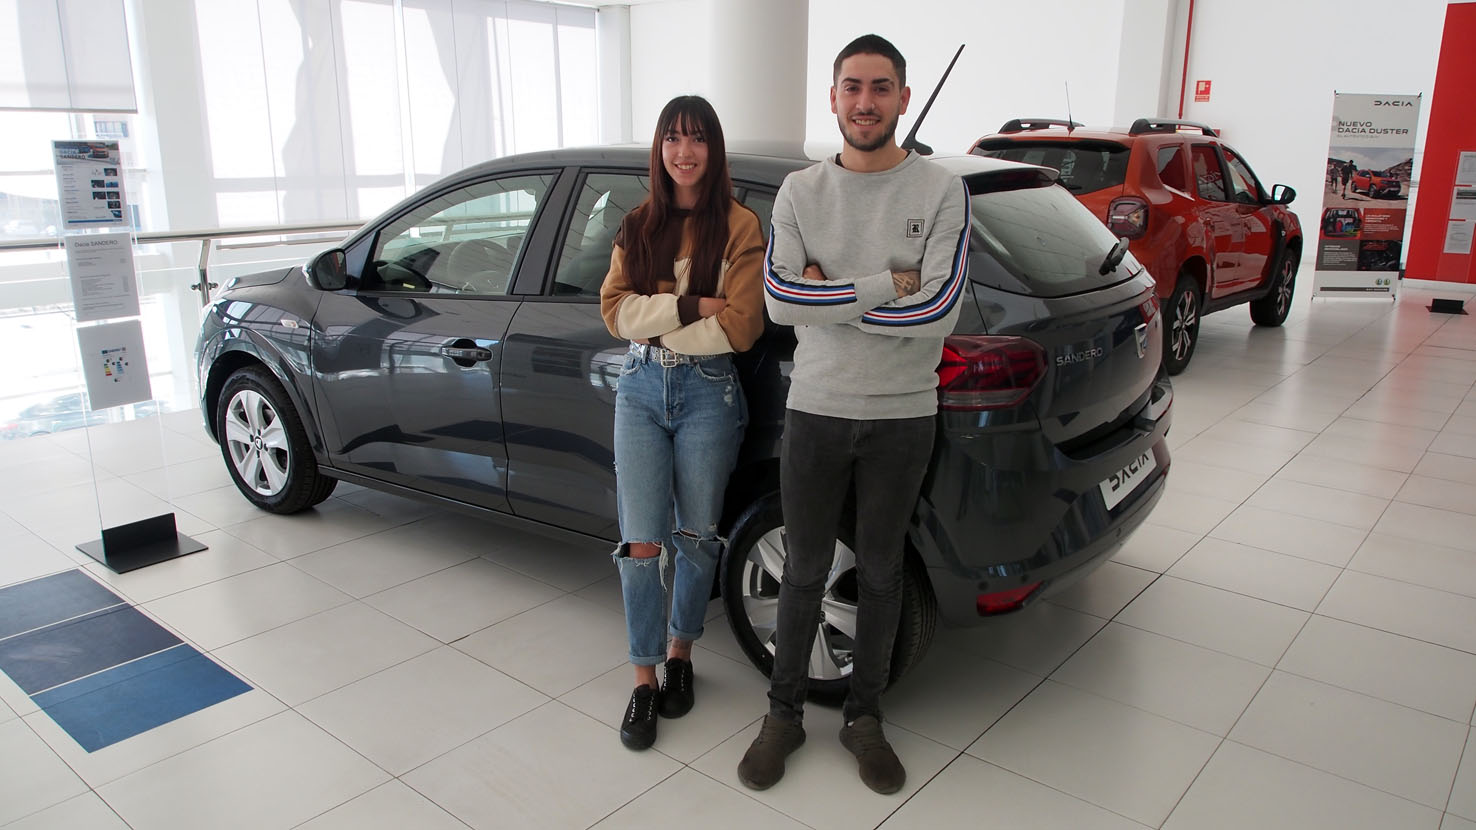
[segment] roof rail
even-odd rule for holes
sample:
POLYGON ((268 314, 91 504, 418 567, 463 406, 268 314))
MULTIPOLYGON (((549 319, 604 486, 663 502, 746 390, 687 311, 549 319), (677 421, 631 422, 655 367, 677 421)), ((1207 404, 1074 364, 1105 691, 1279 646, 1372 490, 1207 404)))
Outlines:
POLYGON ((1007 122, 999 129, 999 133, 1008 133, 1044 129, 1057 126, 1071 129, 1082 127, 1082 123, 1069 120, 1046 118, 1017 118, 1007 122))
POLYGON ((1139 118, 1132 125, 1129 131, 1130 135, 1165 132, 1177 132, 1179 128, 1185 127, 1200 130, 1204 135, 1218 137, 1218 132, 1212 128, 1202 123, 1182 120, 1153 118, 1155 119, 1139 118))

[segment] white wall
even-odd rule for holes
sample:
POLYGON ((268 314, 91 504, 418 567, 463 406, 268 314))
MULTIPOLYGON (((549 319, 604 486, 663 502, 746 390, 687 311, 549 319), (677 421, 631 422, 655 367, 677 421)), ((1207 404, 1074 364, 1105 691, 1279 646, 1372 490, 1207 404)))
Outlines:
MULTIPOLYGON (((1329 140, 1334 91, 1360 93, 1423 94, 1414 158, 1417 182, 1447 3, 1440 0, 1404 0, 1394 5, 1384 0, 1341 0, 1337 3, 1278 0, 1196 0, 1184 117, 1222 128, 1226 140, 1245 155, 1264 184, 1286 183, 1300 193, 1293 206, 1306 226, 1317 223, 1329 140), (1196 79, 1213 80, 1210 102, 1193 103, 1193 84, 1196 79), (1368 40, 1370 30, 1378 32, 1383 44, 1376 50, 1368 40)), ((1412 222, 1414 203, 1411 199, 1409 218, 1412 222)))
MULTIPOLYGON (((708 58, 713 52, 712 0, 669 0, 632 5, 630 9, 630 24, 632 140, 637 143, 649 143, 662 107, 674 96, 686 94, 710 95, 712 73, 718 71, 753 71, 754 67, 714 67, 708 58)), ((757 45, 753 56, 759 57, 757 45)))
POLYGON ((1132 0, 1125 5, 1120 35, 1119 66, 1112 124, 1129 126, 1136 118, 1166 115, 1161 101, 1171 88, 1177 93, 1179 76, 1172 74, 1172 57, 1175 50, 1182 51, 1182 37, 1177 37, 1176 14, 1178 6, 1187 4, 1187 0, 1132 0))
MULTIPOLYGON (((835 151, 841 145, 827 99, 833 57, 850 39, 870 31, 888 38, 906 55, 913 102, 899 127, 899 139, 907 133, 959 42, 968 44, 918 137, 940 152, 959 152, 1012 117, 1066 115, 1066 84, 1074 119, 1095 126, 1124 126, 1140 115, 1177 115, 1188 0, 1042 0, 1030 4, 990 0, 914 0, 903 14, 895 0, 809 0, 805 150, 813 158, 835 151)), ((1245 155, 1265 184, 1286 183, 1300 192, 1294 207, 1309 225, 1319 211, 1334 91, 1424 95, 1415 150, 1416 181, 1447 3, 1443 0, 1340 0, 1195 0, 1184 118, 1212 124, 1245 155), (1214 82, 1209 103, 1193 103, 1193 83, 1200 78, 1214 82), (1370 22, 1378 23, 1378 49, 1366 40, 1370 22)), ((712 3, 728 0, 666 0, 632 7, 632 91, 636 141, 643 141, 662 103, 678 92, 707 92, 713 72, 748 72, 759 85, 786 82, 765 76, 763 61, 744 67, 712 66, 699 58, 710 48, 712 3)))
POLYGON ((1068 83, 1072 116, 1079 121, 1105 123, 1113 120, 1124 0, 1056 0, 1050 13, 1042 12, 1042 4, 971 0, 921 0, 907 4, 905 14, 894 0, 810 0, 809 97, 806 150, 812 157, 839 150, 840 141, 834 115, 829 112, 828 93, 835 54, 856 36, 873 32, 890 40, 906 56, 913 103, 898 128, 899 140, 907 134, 960 43, 967 45, 918 136, 938 152, 962 152, 979 136, 997 130, 1007 119, 1023 116, 1066 117, 1068 83))
POLYGON ((840 141, 828 100, 833 56, 854 37, 872 32, 890 39, 906 57, 914 101, 899 127, 899 139, 907 134, 960 42, 967 45, 918 137, 940 152, 961 152, 978 136, 996 130, 1004 121, 1021 116, 1066 116, 1068 83, 1072 113, 1079 122, 1113 123, 1120 97, 1156 109, 1158 81, 1142 91, 1131 85, 1125 97, 1117 88, 1125 19, 1151 22, 1153 47, 1143 54, 1134 51, 1129 76, 1154 75, 1161 65, 1165 22, 1177 0, 1056 0, 1051 13, 1042 13, 1039 4, 1008 3, 1001 0, 919 0, 902 13, 894 0, 810 0, 805 79, 775 77, 758 44, 753 47, 754 63, 733 67, 715 66, 701 58, 712 51, 714 3, 736 0, 669 0, 631 6, 632 102, 635 141, 643 141, 663 103, 675 94, 711 94, 713 73, 727 71, 748 74, 756 86, 801 82, 805 88, 805 149, 814 158, 840 148, 840 141))

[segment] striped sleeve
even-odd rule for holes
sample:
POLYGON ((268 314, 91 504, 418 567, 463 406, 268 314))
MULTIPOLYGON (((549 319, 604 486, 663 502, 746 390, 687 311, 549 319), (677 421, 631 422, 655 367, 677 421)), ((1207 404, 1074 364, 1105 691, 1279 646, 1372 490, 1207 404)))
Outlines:
POLYGON ((922 271, 923 285, 918 293, 891 304, 873 309, 860 316, 863 328, 906 336, 919 336, 925 333, 919 328, 942 329, 941 334, 951 331, 955 309, 968 279, 968 248, 970 229, 970 214, 967 189, 960 180, 957 190, 941 204, 925 249, 922 271))
POLYGON ((834 284, 803 280, 787 280, 774 267, 773 258, 775 230, 771 227, 764 263, 764 279, 766 292, 772 297, 781 302, 809 305, 833 305, 854 303, 856 299, 855 287, 850 284, 834 284))
POLYGON ((785 325, 821 325, 837 323, 858 324, 861 314, 896 298, 889 271, 853 279, 808 280, 801 277, 809 260, 806 247, 800 235, 790 189, 793 175, 782 185, 775 199, 768 242, 764 255, 763 270, 765 305, 772 321, 785 325))

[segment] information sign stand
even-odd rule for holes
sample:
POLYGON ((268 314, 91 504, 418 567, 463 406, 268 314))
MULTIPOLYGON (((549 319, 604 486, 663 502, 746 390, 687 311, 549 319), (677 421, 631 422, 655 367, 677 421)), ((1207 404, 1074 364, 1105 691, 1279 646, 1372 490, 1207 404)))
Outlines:
MULTIPOLYGON (((94 229, 130 227, 120 146, 117 141, 55 141, 53 149, 69 278, 77 326, 76 333, 89 410, 95 411, 152 399, 143 335, 133 253, 131 231, 93 233, 94 229)), ((173 511, 100 529, 100 539, 75 545, 77 549, 115 572, 122 573, 207 549, 206 545, 178 532, 173 511)), ((96 455, 89 440, 89 456, 93 464, 96 489, 96 455)), ((102 498, 98 492, 99 524, 103 524, 102 498)), ((160 449, 164 451, 165 439, 160 422, 160 449)))

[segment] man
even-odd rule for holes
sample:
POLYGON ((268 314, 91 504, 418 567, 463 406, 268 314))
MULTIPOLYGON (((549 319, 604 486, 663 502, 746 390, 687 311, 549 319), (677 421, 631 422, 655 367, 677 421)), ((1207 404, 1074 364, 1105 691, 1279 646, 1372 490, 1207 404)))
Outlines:
POLYGON ((845 144, 840 154, 788 177, 776 197, 765 270, 766 304, 773 321, 794 325, 797 341, 781 457, 781 490, 787 554, 781 586, 769 716, 738 768, 739 778, 752 789, 766 789, 783 777, 785 758, 805 740, 802 719, 810 653, 820 620, 820 605, 849 488, 855 488, 855 548, 859 593, 852 671, 840 740, 857 757, 861 779, 876 792, 893 793, 905 783, 905 770, 882 733, 880 695, 886 685, 900 607, 904 539, 933 446, 937 375, 943 339, 955 327, 957 301, 967 279, 968 193, 959 178, 896 143, 895 129, 910 100, 903 56, 885 39, 868 34, 847 45, 835 59, 830 99, 845 144))

